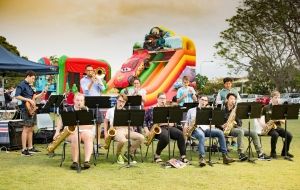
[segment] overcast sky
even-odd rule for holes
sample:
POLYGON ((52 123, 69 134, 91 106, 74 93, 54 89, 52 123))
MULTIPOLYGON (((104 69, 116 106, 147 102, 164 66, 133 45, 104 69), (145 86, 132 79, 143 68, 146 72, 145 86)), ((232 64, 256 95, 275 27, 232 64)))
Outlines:
POLYGON ((232 17, 235 13, 240 0, 187 0, 183 1, 173 0, 146 0, 66 0, 62 1, 58 0, 0 0, 0 35, 6 37, 9 42, 17 46, 23 56, 27 56, 30 60, 35 61, 44 56, 58 55, 56 56, 66 55, 70 57, 80 57, 96 59, 105 59, 112 67, 113 74, 120 68, 122 63, 132 55, 132 47, 135 42, 141 41, 153 26, 163 26, 172 30, 179 35, 187 36, 194 41, 197 49, 197 71, 211 78, 227 76, 227 70, 225 66, 221 66, 222 60, 213 56, 215 52, 214 44, 220 40, 219 37, 220 32, 228 27, 225 19, 232 17))

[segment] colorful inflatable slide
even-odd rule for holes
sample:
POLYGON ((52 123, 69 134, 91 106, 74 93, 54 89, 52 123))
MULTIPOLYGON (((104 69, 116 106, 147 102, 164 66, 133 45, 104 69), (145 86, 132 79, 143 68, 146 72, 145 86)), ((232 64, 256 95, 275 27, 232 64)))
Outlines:
POLYGON ((188 75, 192 81, 195 76, 196 54, 194 43, 189 38, 185 37, 172 36, 166 40, 166 43, 170 43, 169 48, 164 48, 157 51, 135 50, 132 56, 123 64, 121 69, 117 73, 108 83, 108 89, 117 88, 121 89, 126 87, 129 85, 129 81, 132 76, 137 76, 141 79, 142 87, 147 91, 145 106, 150 106, 156 103, 156 97, 159 92, 166 92, 168 100, 171 100, 174 95, 176 95, 176 90, 172 87, 178 80, 179 82, 184 75, 188 75), (176 45, 172 47, 172 44, 178 44, 176 45), (148 62, 148 66, 144 65, 148 62))

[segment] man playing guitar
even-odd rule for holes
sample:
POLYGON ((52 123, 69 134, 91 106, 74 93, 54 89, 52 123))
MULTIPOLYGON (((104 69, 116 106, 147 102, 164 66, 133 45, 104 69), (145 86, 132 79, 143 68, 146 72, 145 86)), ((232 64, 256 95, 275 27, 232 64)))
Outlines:
POLYGON ((15 95, 16 99, 23 101, 21 106, 20 104, 21 116, 24 121, 23 125, 22 138, 22 150, 21 155, 26 156, 31 156, 32 154, 33 153, 40 152, 40 151, 34 148, 32 142, 33 142, 32 137, 33 139, 33 128, 35 120, 35 112, 30 110, 35 109, 36 111, 36 106, 35 99, 39 98, 41 96, 46 92, 44 91, 37 95, 33 94, 35 93, 31 86, 35 81, 35 72, 31 71, 27 71, 26 74, 26 78, 17 85, 15 95), (27 110, 26 107, 26 103, 27 105, 27 110))

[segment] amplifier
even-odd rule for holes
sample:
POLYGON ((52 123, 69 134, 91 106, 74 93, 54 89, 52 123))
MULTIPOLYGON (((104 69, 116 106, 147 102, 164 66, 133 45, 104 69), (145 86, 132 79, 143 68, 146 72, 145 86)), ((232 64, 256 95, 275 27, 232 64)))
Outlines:
POLYGON ((20 123, 24 120, 2 120, 4 121, 0 121, 0 146, 4 146, 8 149, 10 150, 15 149, 21 149, 22 147, 21 137, 23 128, 22 123, 20 123))

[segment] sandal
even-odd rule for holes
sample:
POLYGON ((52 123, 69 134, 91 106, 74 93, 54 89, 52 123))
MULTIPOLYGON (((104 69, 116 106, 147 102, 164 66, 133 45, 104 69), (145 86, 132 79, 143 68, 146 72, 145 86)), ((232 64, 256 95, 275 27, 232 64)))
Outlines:
POLYGON ((189 160, 185 157, 187 156, 182 156, 180 160, 182 162, 188 164, 189 162, 189 160))
POLYGON ((163 162, 161 158, 159 157, 155 157, 154 160, 156 163, 159 163, 163 162))

